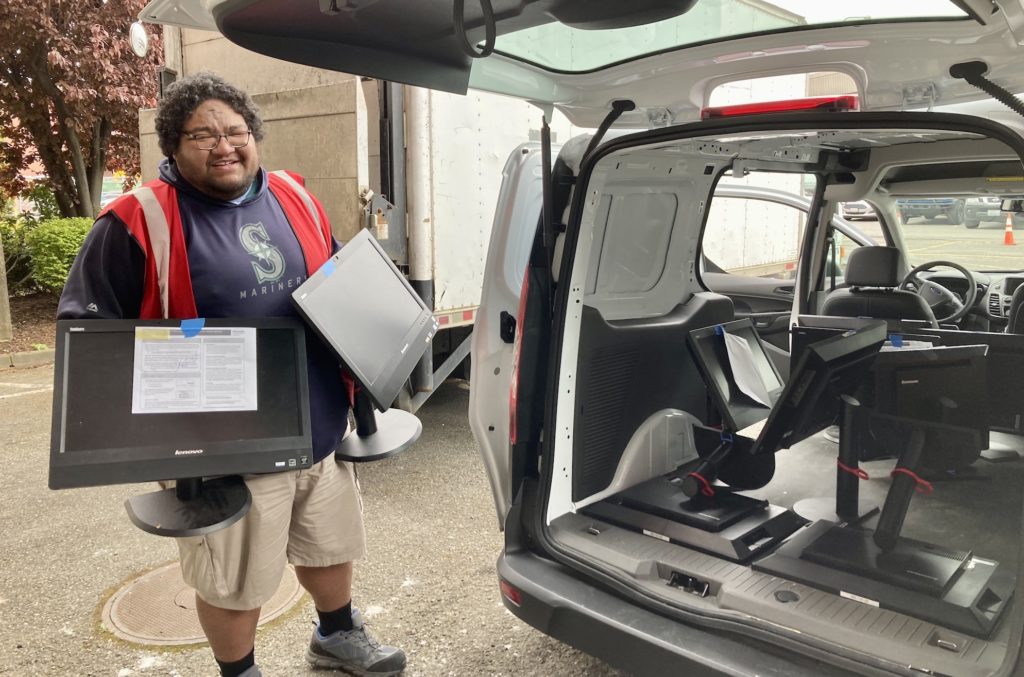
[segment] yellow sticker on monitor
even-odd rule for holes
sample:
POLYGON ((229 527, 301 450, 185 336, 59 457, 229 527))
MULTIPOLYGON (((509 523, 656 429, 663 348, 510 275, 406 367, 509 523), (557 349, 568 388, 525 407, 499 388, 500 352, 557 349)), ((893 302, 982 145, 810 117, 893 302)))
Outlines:
POLYGON ((135 336, 136 340, 169 340, 170 336, 170 331, 168 328, 154 327, 137 327, 135 336))

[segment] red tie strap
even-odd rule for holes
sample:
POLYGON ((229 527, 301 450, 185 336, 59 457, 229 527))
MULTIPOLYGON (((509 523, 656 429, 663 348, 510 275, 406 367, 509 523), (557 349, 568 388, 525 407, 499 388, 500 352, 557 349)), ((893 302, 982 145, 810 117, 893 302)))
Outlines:
POLYGON ((866 471, 858 467, 851 467, 846 465, 841 461, 837 459, 837 464, 840 469, 857 477, 862 480, 869 480, 870 477, 866 471))
POLYGON ((691 472, 686 476, 695 478, 701 485, 700 493, 707 497, 713 497, 715 494, 714 490, 708 481, 701 475, 695 472, 691 472))
POLYGON ((900 467, 896 467, 890 474, 894 477, 898 474, 903 474, 909 476, 915 481, 917 493, 924 494, 930 494, 933 490, 933 485, 920 477, 912 471, 906 468, 900 467))

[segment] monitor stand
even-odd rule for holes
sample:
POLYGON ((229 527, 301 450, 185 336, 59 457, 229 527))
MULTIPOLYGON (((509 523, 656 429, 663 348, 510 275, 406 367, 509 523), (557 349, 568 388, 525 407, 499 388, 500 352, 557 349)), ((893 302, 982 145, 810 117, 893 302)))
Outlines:
POLYGON ((859 496, 859 482, 865 477, 859 467, 859 455, 854 442, 855 431, 859 416, 864 413, 858 400, 848 395, 841 395, 841 413, 836 478, 836 494, 834 500, 826 497, 816 497, 799 500, 793 505, 793 511, 810 521, 826 520, 842 524, 860 524, 878 512, 878 507, 861 504, 859 496))
MULTIPOLYGON (((638 530, 650 536, 707 552, 735 562, 742 562, 771 549, 808 522, 793 512, 770 504, 766 501, 736 493, 726 487, 711 484, 736 450, 741 455, 748 453, 751 441, 742 437, 725 435, 715 430, 718 445, 696 465, 688 464, 667 475, 651 479, 583 509, 583 513, 627 529, 638 530)), ((759 460, 750 456, 750 464, 759 460)))
POLYGON ((336 461, 365 462, 380 460, 398 454, 413 444, 419 437, 422 431, 422 424, 415 415, 396 408, 391 408, 386 412, 377 412, 365 390, 357 382, 354 395, 353 412, 356 423, 356 431, 345 436, 334 453, 336 461))
POLYGON ((251 493, 240 476, 233 475, 211 479, 191 478, 177 480, 175 486, 162 490, 130 497, 124 503, 132 523, 144 531, 160 536, 175 537, 202 536, 232 525, 247 514, 251 505, 251 493))
POLYGON ((899 457, 891 486, 873 532, 850 524, 841 526, 828 521, 819 521, 795 536, 771 555, 754 565, 756 569, 977 636, 987 636, 995 626, 1014 591, 1014 572, 994 561, 976 557, 969 551, 962 551, 900 537, 909 504, 919 481, 915 476, 925 452, 925 430, 920 426, 912 432, 909 444, 899 457))

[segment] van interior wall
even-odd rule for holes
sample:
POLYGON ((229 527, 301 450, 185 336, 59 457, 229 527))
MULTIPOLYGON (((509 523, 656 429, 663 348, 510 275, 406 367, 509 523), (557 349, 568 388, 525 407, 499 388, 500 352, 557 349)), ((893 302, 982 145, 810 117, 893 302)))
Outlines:
POLYGON ((592 307, 584 307, 580 338, 577 413, 574 423, 573 477, 572 500, 577 503, 607 487, 611 483, 624 451, 634 432, 653 412, 664 409, 675 409, 690 413, 702 421, 707 421, 707 395, 699 372, 686 343, 689 330, 733 320, 733 303, 728 297, 708 292, 696 294, 661 318, 608 322, 592 307))
POLYGON ((571 273, 566 332, 560 372, 559 427, 570 433, 555 440, 555 466, 566 470, 555 475, 549 508, 549 519, 571 510, 574 504, 609 485, 632 433, 654 410, 670 408, 705 416, 707 399, 686 342, 689 329, 733 319, 733 304, 727 297, 709 293, 700 287, 693 267, 708 196, 716 176, 731 158, 704 153, 690 145, 635 149, 607 156, 596 165, 588 186, 571 273))

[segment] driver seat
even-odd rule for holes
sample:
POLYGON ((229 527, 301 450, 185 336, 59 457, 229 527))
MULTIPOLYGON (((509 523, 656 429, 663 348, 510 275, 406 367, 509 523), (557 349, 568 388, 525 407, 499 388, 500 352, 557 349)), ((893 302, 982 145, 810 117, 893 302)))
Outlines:
POLYGON ((848 257, 844 281, 850 286, 833 290, 825 300, 821 311, 822 315, 849 317, 864 317, 888 320, 925 320, 933 327, 939 327, 934 314, 924 299, 914 292, 896 289, 900 285, 899 272, 899 251, 896 247, 880 246, 863 246, 853 250, 848 257))
POLYGON ((1007 324, 1005 332, 1015 334, 1024 334, 1024 285, 1019 285, 1011 297, 1011 304, 1007 316, 1007 324))

